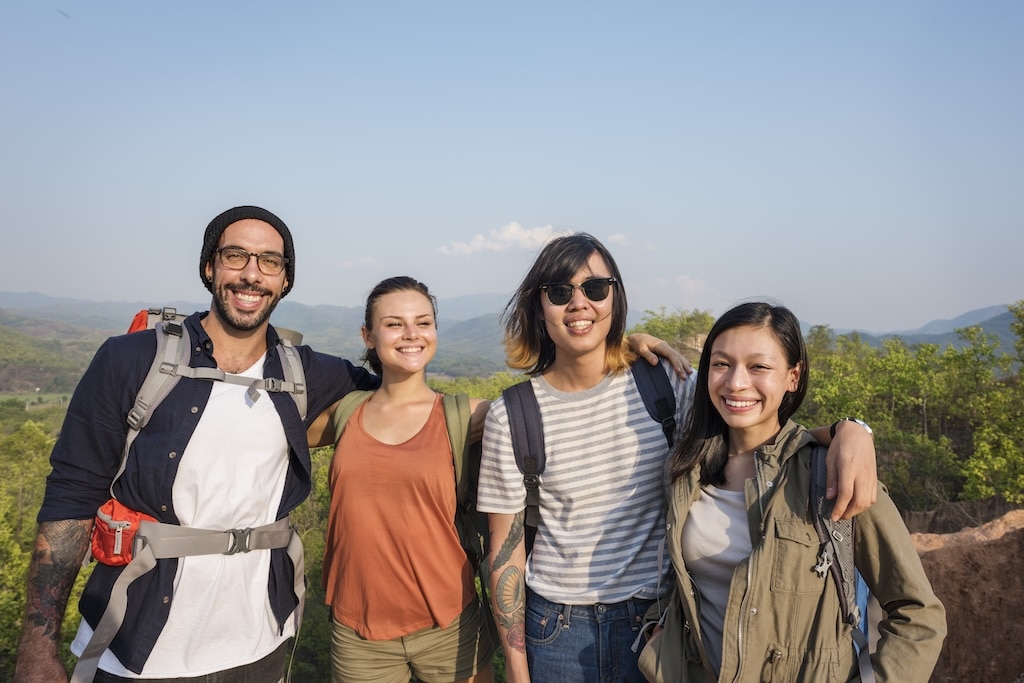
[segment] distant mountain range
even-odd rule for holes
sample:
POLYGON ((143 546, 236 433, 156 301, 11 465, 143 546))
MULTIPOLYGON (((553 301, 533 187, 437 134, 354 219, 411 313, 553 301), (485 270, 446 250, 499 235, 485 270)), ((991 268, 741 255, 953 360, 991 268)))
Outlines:
MULTIPOLYGON (((67 384, 67 362, 85 365, 99 344, 108 336, 125 332, 134 315, 153 302, 98 302, 28 293, 0 292, 0 345, 17 347, 22 358, 32 345, 23 338, 34 339, 36 348, 52 353, 56 342, 64 352, 60 384, 67 384)), ((505 369, 500 318, 507 300, 496 294, 475 294, 439 301, 438 328, 441 342, 430 371, 436 375, 465 376, 486 376, 505 369)), ((292 302, 285 299, 273 314, 274 324, 303 332, 305 342, 322 351, 356 360, 364 352, 359 331, 363 318, 363 308, 322 305, 312 306, 292 302)), ((960 345, 955 329, 976 325, 997 336, 1003 349, 1012 353, 1015 338, 1009 328, 1013 317, 1005 304, 971 311, 950 320, 935 320, 917 329, 881 334, 857 333, 864 342, 877 346, 885 338, 898 336, 908 344, 933 343, 942 348, 960 345)), ((23 379, 13 382, 12 365, 19 363, 0 348, 0 391, 18 390, 13 385, 42 381, 29 379, 24 368, 15 373, 23 379)), ((208 303, 178 301, 162 303, 184 312, 208 308, 208 303)), ((851 330, 835 329, 836 334, 848 334, 851 330)))

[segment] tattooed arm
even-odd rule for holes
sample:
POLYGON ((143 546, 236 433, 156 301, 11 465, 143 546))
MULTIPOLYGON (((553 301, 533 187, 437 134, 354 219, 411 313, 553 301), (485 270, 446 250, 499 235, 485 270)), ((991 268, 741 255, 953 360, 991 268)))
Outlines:
POLYGON ((93 520, 46 521, 40 524, 28 574, 26 609, 18 649, 14 683, 68 681, 68 676, 59 656, 62 622, 72 588, 88 546, 93 520))
POLYGON ((524 511, 516 514, 489 514, 491 556, 490 561, 490 585, 494 616, 505 657, 505 664, 508 683, 528 683, 530 680, 526 654, 525 629, 525 609, 526 599, 525 568, 524 511))

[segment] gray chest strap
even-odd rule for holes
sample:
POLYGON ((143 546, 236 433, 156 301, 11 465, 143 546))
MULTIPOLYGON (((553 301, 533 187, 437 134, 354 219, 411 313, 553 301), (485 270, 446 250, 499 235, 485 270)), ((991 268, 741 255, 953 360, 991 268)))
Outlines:
POLYGON ((294 612, 295 632, 299 634, 305 591, 303 544, 288 517, 273 523, 254 528, 215 531, 146 521, 140 523, 133 550, 133 559, 123 570, 113 586, 107 606, 90 640, 77 663, 70 683, 88 683, 93 680, 102 654, 107 649, 122 625, 127 609, 127 591, 132 583, 155 567, 159 559, 216 554, 228 555, 262 549, 286 548, 294 570, 293 590, 299 602, 294 612))

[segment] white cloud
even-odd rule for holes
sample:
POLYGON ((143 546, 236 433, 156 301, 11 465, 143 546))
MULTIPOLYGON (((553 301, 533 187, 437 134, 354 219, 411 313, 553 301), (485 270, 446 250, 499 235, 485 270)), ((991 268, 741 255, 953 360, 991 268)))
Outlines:
POLYGON ((378 263, 376 259, 372 257, 361 257, 359 258, 342 261, 341 265, 342 269, 347 270, 370 268, 376 267, 378 263))
POLYGON ((673 278, 672 282, 675 287, 679 288, 681 294, 688 297, 695 294, 719 296, 719 292, 715 289, 711 288, 701 279, 692 277, 685 274, 681 274, 673 278))
POLYGON ((624 233, 612 233, 605 241, 608 245, 622 246, 626 246, 630 243, 627 237, 624 233))
POLYGON ((678 274, 673 276, 648 278, 641 276, 638 280, 629 282, 629 296, 631 307, 634 311, 647 310, 656 310, 660 307, 664 307, 668 310, 690 310, 694 309, 709 310, 715 315, 729 306, 733 297, 707 284, 704 280, 685 274, 678 274))
POLYGON ((518 223, 512 222, 500 228, 491 230, 488 236, 476 235, 468 242, 456 241, 446 246, 442 246, 435 249, 437 253, 450 256, 462 256, 482 252, 498 252, 515 248, 527 250, 535 250, 540 248, 555 236, 563 233, 556 231, 550 224, 542 227, 524 228, 518 223))

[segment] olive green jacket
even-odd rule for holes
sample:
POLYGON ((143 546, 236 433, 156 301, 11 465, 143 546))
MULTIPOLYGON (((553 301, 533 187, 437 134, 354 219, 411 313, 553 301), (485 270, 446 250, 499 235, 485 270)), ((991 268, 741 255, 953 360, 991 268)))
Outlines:
MULTIPOLYGON (((753 552, 734 572, 725 619, 722 672, 716 679, 707 660, 697 617, 700 599, 681 557, 681 531, 691 504, 701 494, 697 469, 670 486, 667 519, 668 547, 677 583, 664 622, 665 629, 641 654, 641 669, 649 680, 680 683, 780 681, 789 682, 858 681, 859 676, 850 625, 843 623, 837 590, 830 573, 824 579, 811 569, 818 563, 819 544, 809 511, 811 436, 804 428, 790 421, 779 434, 774 445, 764 446, 755 453, 757 473, 744 487, 753 552)), ((946 631, 945 612, 930 585, 899 512, 881 485, 876 503, 856 518, 856 565, 887 616, 878 626, 880 637, 872 662, 878 683, 926 683, 938 658, 946 631)))

